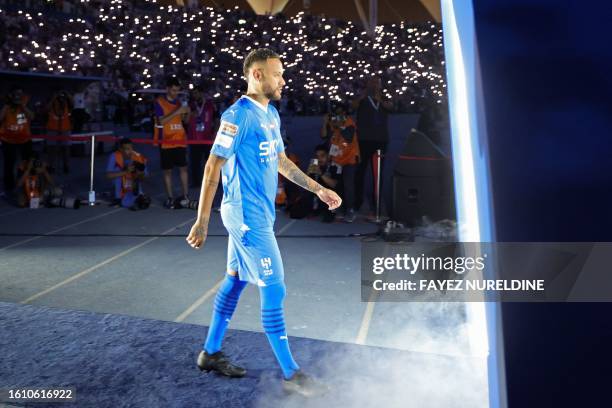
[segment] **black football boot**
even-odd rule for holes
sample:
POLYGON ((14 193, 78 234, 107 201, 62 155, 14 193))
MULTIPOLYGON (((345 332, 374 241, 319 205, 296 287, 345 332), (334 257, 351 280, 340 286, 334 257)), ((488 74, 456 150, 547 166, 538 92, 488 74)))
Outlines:
POLYGON ((283 389, 289 393, 297 393, 307 397, 314 397, 322 395, 329 391, 330 387, 306 374, 301 371, 297 371, 289 380, 283 379, 283 389))
POLYGON ((217 351, 216 353, 210 354, 203 350, 199 355, 197 361, 197 365, 201 371, 209 372, 212 370, 217 372, 222 375, 230 377, 243 377, 246 373, 246 369, 232 364, 228 359, 221 351, 217 351))

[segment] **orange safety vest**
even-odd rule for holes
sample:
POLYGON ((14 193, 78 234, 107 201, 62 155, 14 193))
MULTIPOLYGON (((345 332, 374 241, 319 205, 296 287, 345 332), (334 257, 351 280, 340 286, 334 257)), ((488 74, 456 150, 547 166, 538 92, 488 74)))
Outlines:
MULTIPOLYGON (((341 133, 341 129, 335 129, 331 139, 331 146, 330 153, 332 161, 337 164, 342 166, 347 165, 356 164, 360 154, 358 140, 356 130, 351 142, 346 141, 341 133)), ((352 118, 347 117, 342 127, 349 127, 351 126, 357 128, 352 118)))
MULTIPOLYGON (((126 175, 122 176, 121 198, 123 198, 127 192, 133 191, 134 187, 133 179, 135 179, 131 173, 126 175)), ((115 165, 118 170, 125 170, 125 165, 123 155, 119 150, 114 153, 115 157, 115 165)), ((145 166, 147 161, 145 157, 140 154, 136 152, 132 152, 130 159, 134 162, 143 163, 145 166)))
POLYGON ((47 124, 47 128, 48 130, 64 132, 71 130, 71 122, 70 118, 71 114, 68 108, 68 106, 64 106, 63 112, 58 116, 55 103, 53 103, 49 112, 47 124))
POLYGON ((26 198, 28 201, 32 198, 41 197, 39 175, 27 175, 25 178, 25 190, 26 198))
MULTIPOLYGON (((181 115, 177 115, 170 120, 166 124, 162 125, 158 123, 156 117, 156 125, 154 131, 154 143, 157 144, 159 139, 162 139, 161 149, 181 147, 186 147, 186 143, 175 143, 178 142, 186 142, 186 133, 182 123, 181 115), (164 144, 163 141, 171 141, 176 142, 171 144, 164 144)), ((157 102, 161 107, 163 111, 163 117, 173 112, 177 109, 177 103, 180 108, 180 101, 174 104, 169 102, 165 97, 158 97, 157 102)))
POLYGON ((7 143, 18 144, 22 144, 31 141, 30 124, 25 112, 21 107, 17 107, 16 109, 8 108, 4 120, 0 125, 0 140, 7 143))

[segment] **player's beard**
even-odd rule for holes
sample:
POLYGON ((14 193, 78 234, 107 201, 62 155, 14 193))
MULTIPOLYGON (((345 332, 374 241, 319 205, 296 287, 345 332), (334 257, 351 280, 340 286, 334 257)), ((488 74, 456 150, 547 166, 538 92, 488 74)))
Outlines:
POLYGON ((264 94, 268 100, 280 100, 281 98, 280 90, 272 88, 272 87, 268 85, 264 85, 263 92, 264 90, 264 94))

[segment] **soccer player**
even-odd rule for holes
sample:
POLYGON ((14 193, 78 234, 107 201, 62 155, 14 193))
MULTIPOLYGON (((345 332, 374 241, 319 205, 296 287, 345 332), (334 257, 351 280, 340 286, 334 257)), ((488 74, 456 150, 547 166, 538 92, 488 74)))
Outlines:
POLYGON ((224 112, 209 158, 205 166, 197 218, 186 240, 193 248, 201 248, 206 240, 211 207, 221 173, 224 193, 221 208, 222 221, 229 234, 227 272, 215 299, 211 323, 203 349, 198 358, 197 364, 201 370, 214 371, 230 377, 243 377, 247 370, 231 363, 221 350, 221 342, 243 289, 249 282, 259 287, 263 328, 283 373, 283 388, 307 396, 321 394, 328 388, 301 371, 291 354, 284 321, 283 303, 286 293, 281 255, 273 231, 278 174, 315 194, 332 209, 339 207, 342 201, 336 193, 323 187, 306 175, 286 156, 280 130, 280 116, 270 100, 280 100, 282 88, 285 84, 280 56, 269 49, 257 49, 250 52, 244 60, 243 71, 248 83, 247 92, 224 112))

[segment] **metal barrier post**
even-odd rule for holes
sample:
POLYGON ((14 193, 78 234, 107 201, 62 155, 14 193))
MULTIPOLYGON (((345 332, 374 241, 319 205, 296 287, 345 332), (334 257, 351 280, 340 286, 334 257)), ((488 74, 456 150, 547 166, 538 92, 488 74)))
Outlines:
POLYGON ((381 174, 381 150, 377 148, 376 155, 377 176, 376 185, 376 218, 375 223, 381 223, 380 214, 380 196, 381 174))
POLYGON ((96 195, 94 189, 94 171, 95 149, 95 133, 91 137, 91 148, 90 171, 90 180, 89 199, 88 201, 90 206, 94 206, 96 203, 96 195))

